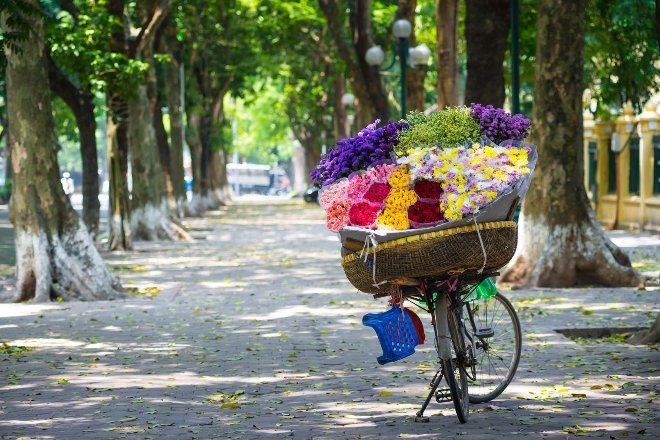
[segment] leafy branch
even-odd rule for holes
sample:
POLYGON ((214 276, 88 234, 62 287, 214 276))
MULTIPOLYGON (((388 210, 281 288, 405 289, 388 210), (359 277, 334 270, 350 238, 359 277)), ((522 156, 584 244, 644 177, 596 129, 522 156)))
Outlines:
POLYGON ((31 19, 40 15, 40 9, 28 0, 3 0, 0 4, 0 17, 3 17, 4 21, 0 34, 0 68, 4 69, 7 63, 6 52, 12 52, 18 54, 22 54, 21 43, 26 42, 33 32, 30 26, 31 19))

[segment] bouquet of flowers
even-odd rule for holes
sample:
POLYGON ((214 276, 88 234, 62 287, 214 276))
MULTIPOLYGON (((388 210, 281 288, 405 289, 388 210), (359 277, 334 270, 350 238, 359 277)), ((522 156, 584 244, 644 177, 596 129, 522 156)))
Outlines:
POLYGON ((522 115, 511 115, 504 110, 473 103, 470 107, 450 107, 432 114, 410 113, 406 121, 392 122, 380 127, 378 120, 364 128, 356 136, 338 141, 335 147, 325 155, 311 175, 313 183, 322 187, 318 202, 326 210, 327 227, 334 232, 349 226, 383 230, 402 230, 428 227, 458 220, 477 213, 520 179, 530 173, 530 154, 533 148, 520 143, 528 134, 531 122, 522 115))

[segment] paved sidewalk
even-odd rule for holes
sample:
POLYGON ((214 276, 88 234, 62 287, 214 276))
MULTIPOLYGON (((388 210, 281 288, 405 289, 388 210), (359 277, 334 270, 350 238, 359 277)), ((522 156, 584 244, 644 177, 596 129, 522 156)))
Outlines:
MULTIPOLYGON (((337 238, 325 230, 320 209, 291 204, 273 205, 244 204, 227 208, 208 219, 190 221, 196 241, 188 243, 140 243, 136 251, 105 256, 134 295, 126 301, 37 305, 0 304, 0 341, 30 350, 0 348, 0 438, 111 439, 205 439, 214 438, 281 439, 459 438, 488 439, 517 436, 564 439, 580 436, 622 439, 659 437, 657 396, 660 359, 657 347, 627 345, 615 339, 573 341, 553 331, 558 328, 603 327, 632 327, 648 325, 660 310, 658 290, 612 289, 539 290, 506 292, 520 313, 524 335, 523 355, 516 379, 502 396, 490 405, 474 405, 468 424, 460 425, 450 404, 430 404, 430 424, 414 424, 412 418, 425 396, 434 361, 431 340, 410 358, 380 367, 375 361, 381 350, 372 329, 360 325, 363 314, 386 310, 385 302, 354 291, 342 275, 337 238)), ((433 332, 427 317, 422 316, 428 336, 433 332)))

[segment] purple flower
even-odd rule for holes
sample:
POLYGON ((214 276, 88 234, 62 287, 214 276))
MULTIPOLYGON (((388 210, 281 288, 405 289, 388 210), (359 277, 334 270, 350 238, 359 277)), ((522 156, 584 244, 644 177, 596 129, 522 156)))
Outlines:
POLYGON ((482 134, 487 137, 492 141, 498 144, 506 140, 522 140, 528 136, 531 122, 521 114, 517 114, 512 116, 501 108, 495 108, 491 105, 484 106, 473 102, 470 106, 472 118, 478 122, 482 134))
POLYGON ((329 185, 341 178, 346 177, 356 171, 363 170, 376 162, 389 160, 394 146, 398 144, 397 133, 409 125, 404 122, 392 122, 382 127, 376 128, 380 120, 376 120, 358 133, 355 137, 343 139, 337 142, 336 146, 322 157, 317 167, 310 175, 313 184, 321 186, 329 185))

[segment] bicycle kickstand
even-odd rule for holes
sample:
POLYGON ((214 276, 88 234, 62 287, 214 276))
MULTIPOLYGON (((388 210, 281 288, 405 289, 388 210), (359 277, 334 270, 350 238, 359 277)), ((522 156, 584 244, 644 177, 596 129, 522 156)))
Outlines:
POLYGON ((435 375, 431 383, 431 389, 420 410, 416 414, 414 422, 419 423, 429 423, 430 421, 429 417, 423 415, 423 414, 435 393, 442 379, 442 368, 440 368, 435 375))

